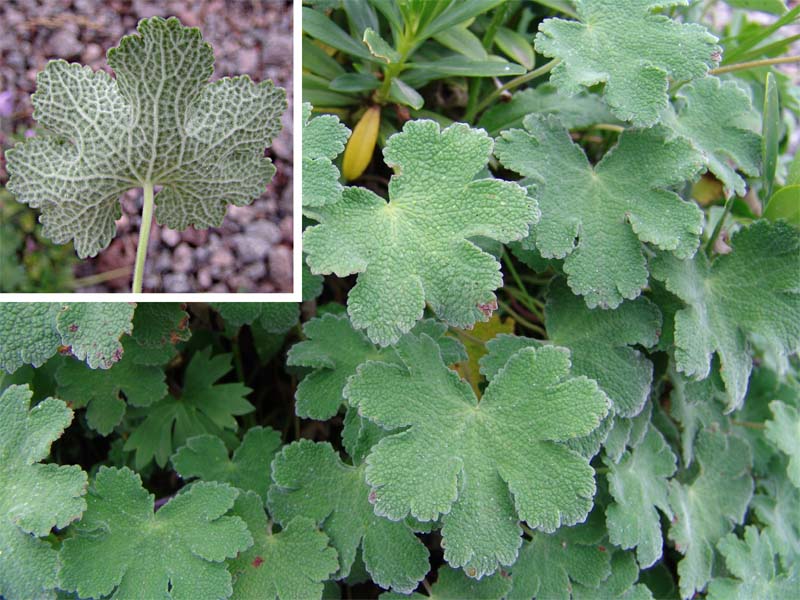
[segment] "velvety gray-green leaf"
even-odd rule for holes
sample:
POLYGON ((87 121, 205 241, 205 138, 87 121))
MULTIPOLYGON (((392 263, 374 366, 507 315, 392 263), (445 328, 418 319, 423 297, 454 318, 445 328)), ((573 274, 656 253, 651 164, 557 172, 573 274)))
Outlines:
POLYGON ((561 61, 551 73, 551 80, 565 94, 575 94, 583 88, 605 82, 604 98, 616 116, 639 126, 650 126, 658 121, 661 111, 668 106, 668 80, 681 81, 703 77, 720 60, 721 48, 716 44, 717 39, 701 25, 694 23, 680 23, 663 14, 654 14, 654 10, 689 4, 688 0, 576 0, 577 22, 557 18, 547 19, 540 24, 535 43, 538 52, 561 61))
POLYGON ((177 18, 152 17, 139 22, 137 35, 126 36, 108 52, 108 62, 116 77, 61 60, 51 61, 37 77, 37 90, 33 97, 34 118, 53 135, 37 136, 20 143, 6 154, 10 179, 7 187, 22 202, 40 210, 45 236, 58 244, 73 240, 79 257, 94 256, 108 245, 115 233, 115 220, 121 216, 119 198, 123 192, 149 184, 162 186, 155 198, 157 222, 172 228, 220 226, 228 204, 246 205, 263 192, 275 169, 262 152, 280 129, 280 117, 286 106, 285 92, 268 81, 254 84, 247 75, 207 83, 213 72, 213 52, 196 28, 183 27, 177 18))
POLYGON ((684 139, 666 141, 664 129, 630 130, 622 134, 617 145, 595 167, 590 164, 585 154, 555 117, 531 115, 524 120, 525 130, 506 130, 497 141, 496 154, 501 164, 535 181, 532 192, 538 201, 542 216, 530 235, 544 258, 565 258, 563 268, 573 293, 584 296, 588 307, 616 308, 623 300, 636 298, 647 284, 648 272, 643 246, 644 242, 682 258, 692 257, 699 244, 703 215, 695 204, 683 200, 669 188, 692 178, 702 166, 702 158, 684 139))
POLYGON ((305 230, 303 245, 312 273, 342 276, 359 273, 357 283, 349 292, 348 311, 354 326, 366 330, 371 340, 382 345, 394 343, 420 319, 427 302, 439 318, 454 326, 465 327, 487 318, 495 299, 494 290, 502 284, 498 261, 467 239, 480 236, 503 242, 523 238, 538 215, 534 202, 518 184, 492 179, 473 179, 487 164, 494 142, 483 132, 458 123, 442 130, 435 121, 408 121, 401 132, 390 137, 384 149, 385 160, 395 171, 389 185, 389 202, 364 188, 346 187, 341 201, 305 212, 320 223, 305 230))

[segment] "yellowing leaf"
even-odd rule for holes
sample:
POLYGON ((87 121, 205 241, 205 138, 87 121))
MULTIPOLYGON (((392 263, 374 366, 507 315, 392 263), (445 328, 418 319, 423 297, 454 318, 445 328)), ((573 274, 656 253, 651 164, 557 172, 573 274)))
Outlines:
POLYGON ((484 343, 494 338, 500 334, 514 334, 515 322, 510 318, 502 320, 498 313, 493 313, 488 322, 479 322, 470 330, 459 330, 458 339, 463 343, 469 359, 456 365, 456 371, 469 382, 476 394, 480 394, 479 385, 485 380, 480 371, 479 362, 482 357, 488 353, 484 343))
POLYGON ((359 178, 367 167, 372 158, 379 131, 381 110, 379 106, 373 106, 366 111, 355 127, 345 149, 342 166, 342 172, 345 179, 349 181, 359 178))

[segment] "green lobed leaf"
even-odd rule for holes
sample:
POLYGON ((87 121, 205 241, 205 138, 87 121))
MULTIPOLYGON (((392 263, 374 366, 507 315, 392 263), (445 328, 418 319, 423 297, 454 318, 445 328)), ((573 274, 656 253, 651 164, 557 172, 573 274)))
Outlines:
POLYGON ((428 551, 405 522, 396 522, 374 515, 370 489, 365 480, 365 465, 352 466, 344 464, 330 444, 300 440, 285 447, 272 464, 273 484, 269 492, 270 510, 278 523, 285 524, 301 516, 313 519, 329 537, 338 554, 339 562, 336 577, 340 579, 349 575, 359 548, 367 571, 377 585, 404 593, 413 591, 429 570, 428 551))
POLYGON ((545 532, 583 520, 591 507, 595 489, 593 472, 586 459, 559 443, 595 430, 608 411, 608 400, 591 379, 571 376, 568 350, 556 348, 525 348, 513 355, 487 388, 480 403, 468 383, 444 365, 434 340, 424 335, 417 339, 404 337, 396 349, 406 368, 383 363, 366 363, 348 383, 344 394, 359 413, 388 431, 404 429, 381 439, 367 457, 366 479, 372 488, 376 514, 398 521, 408 515, 425 522, 441 518, 445 559, 452 567, 463 567, 469 576, 478 578, 495 572, 500 565, 513 565, 521 542, 519 520, 545 532))
POLYGON ((115 233, 115 221, 121 215, 119 197, 123 192, 149 184, 162 186, 155 198, 157 222, 176 229, 220 226, 228 204, 244 206, 260 195, 276 169, 262 153, 280 129, 280 115, 286 108, 285 91, 267 80, 255 85, 247 75, 207 83, 213 72, 213 52, 196 28, 183 27, 177 18, 152 17, 139 22, 137 34, 123 37, 118 47, 108 50, 108 62, 116 77, 61 60, 50 61, 37 78, 37 90, 33 97, 35 120, 54 135, 31 137, 6 153, 10 189, 20 201, 40 210, 45 236, 57 244, 73 240, 78 257, 94 256, 108 245, 115 233))
POLYGON ((149 407, 145 417, 125 442, 124 451, 136 451, 135 465, 138 471, 154 459, 159 466, 165 466, 174 449, 181 446, 192 436, 206 434, 219 435, 224 429, 233 430, 239 428, 235 416, 251 413, 255 408, 245 397, 252 390, 241 383, 214 383, 231 370, 231 354, 211 355, 211 348, 207 347, 194 354, 186 369, 181 397, 170 395, 149 407))
POLYGON ((242 519, 235 516, 224 516, 234 505, 238 490, 224 484, 201 482, 187 488, 154 513, 154 497, 143 488, 139 475, 128 469, 100 467, 87 496, 87 510, 73 529, 75 534, 64 542, 61 552, 60 588, 77 593, 80 598, 95 598, 114 594, 114 598, 141 598, 190 599, 204 597, 228 598, 232 592, 231 577, 224 562, 253 545, 253 539, 242 519))
POLYGON ((653 565, 662 555, 663 540, 658 509, 670 520, 673 516, 668 500, 668 479, 676 472, 676 458, 663 436, 656 428, 650 425, 643 441, 635 448, 624 454, 618 464, 607 459, 603 461, 609 470, 608 475, 609 490, 615 501, 606 508, 607 522, 611 543, 626 549, 636 547, 638 562, 645 569, 653 565))
POLYGON ((312 105, 304 102, 303 107, 302 163, 303 175, 302 187, 303 199, 303 206, 320 206, 341 200, 343 188, 339 182, 340 174, 338 169, 332 162, 344 149, 351 131, 333 115, 323 115, 311 118, 312 105))
POLYGON ((389 185, 389 202, 363 188, 347 187, 341 201, 306 213, 320 223, 305 230, 303 244, 312 273, 342 276, 359 272, 357 284, 349 293, 348 310, 354 327, 365 329, 371 340, 384 346, 395 342, 421 318, 426 301, 439 318, 451 325, 466 327, 480 320, 486 320, 496 299, 493 291, 503 283, 497 260, 467 240, 478 235, 505 243, 525 236, 538 215, 535 204, 517 184, 491 179, 473 179, 486 165, 494 143, 485 133, 457 123, 443 130, 433 121, 408 121, 401 132, 390 137, 383 151, 387 164, 396 169, 389 185))
POLYGON ((213 481, 225 483, 244 491, 251 491, 257 493, 265 503, 269 484, 269 474, 270 464, 281 445, 280 433, 268 427, 257 426, 248 429, 239 445, 230 457, 224 441, 216 436, 207 434, 191 437, 171 456, 171 462, 175 471, 184 479, 198 478, 204 481, 213 481))
POLYGON ((606 600, 653 600, 653 594, 645 584, 636 582, 639 578, 639 567, 632 552, 618 552, 613 553, 611 560, 611 572, 610 576, 594 588, 577 583, 573 587, 572 599, 577 600, 591 600, 599 598, 606 600))
POLYGON ((122 346, 119 340, 123 333, 131 333, 134 305, 127 303, 4 303, 0 316, 0 368, 12 373, 25 363, 38 367, 63 347, 80 360, 85 360, 89 367, 107 369, 122 357, 122 346))
POLYGON ((774 552, 768 536, 760 533, 756 527, 748 526, 745 530, 743 540, 730 533, 719 542, 718 548, 725 558, 727 568, 738 580, 727 578, 718 578, 709 583, 708 599, 723 599, 748 600, 754 598, 787 599, 793 597, 800 588, 800 570, 793 568, 787 573, 779 573, 776 564, 774 552))
POLYGON ((775 418, 766 422, 766 437, 772 442, 784 453, 789 457, 787 472, 789 479, 800 490, 800 411, 795 407, 780 401, 772 401, 769 406, 775 418))
POLYGON ((19 598, 54 598, 57 583, 58 557, 52 546, 39 538, 47 536, 54 527, 63 528, 79 517, 87 507, 83 496, 86 492, 87 476, 78 466, 63 466, 41 463, 50 453, 51 444, 58 439, 72 420, 73 412, 60 400, 48 398, 30 409, 32 393, 28 386, 12 385, 0 395, 0 506, 0 597, 12 600, 19 598))
POLYGON ((335 572, 338 565, 336 551, 328 545, 328 537, 318 530, 311 519, 300 517, 293 518, 279 533, 273 533, 264 511, 262 499, 255 492, 244 492, 236 500, 232 514, 242 519, 247 524, 255 543, 229 563, 235 578, 232 598, 237 600, 266 599, 284 600, 322 598, 323 582, 335 572))
POLYGON ((665 283, 667 289, 681 298, 686 306, 675 315, 675 357, 678 370, 697 379, 704 379, 710 372, 712 354, 717 353, 721 363, 721 376, 727 392, 727 412, 738 408, 744 399, 752 366, 748 337, 759 336, 765 346, 782 361, 800 349, 800 271, 797 266, 800 255, 800 231, 783 222, 771 224, 764 220, 758 221, 734 234, 731 241, 732 252, 710 261, 704 253, 698 253, 693 260, 680 260, 668 254, 659 255, 650 263, 653 276, 665 283))
POLYGON ((506 597, 511 585, 510 580, 499 573, 476 580, 466 576, 462 570, 453 569, 443 564, 437 572, 437 581, 430 586, 430 594, 426 596, 419 593, 414 593, 408 596, 399 593, 391 592, 381 594, 380 600, 424 600, 428 599, 435 600, 501 600, 506 597))
POLYGON ((682 258, 692 257, 699 245, 703 214, 694 203, 684 201, 669 188, 692 178, 701 166, 701 156, 683 139, 664 141, 664 130, 659 128, 625 131, 614 148, 594 167, 556 118, 531 115, 524 120, 525 130, 506 130, 497 141, 496 155, 503 165, 535 181, 533 192, 539 203, 542 219, 532 230, 531 239, 544 258, 565 258, 563 268, 573 293, 584 296, 588 307, 617 308, 623 300, 636 298, 648 282, 648 271, 642 242, 647 243, 682 258))
MULTIPOLYGON (((299 417, 323 420, 332 418, 344 402, 343 391, 349 377, 355 374, 358 366, 368 361, 399 362, 393 349, 376 346, 360 331, 354 329, 346 315, 325 314, 321 317, 312 319, 304 324, 303 331, 306 340, 294 344, 287 354, 287 365, 308 367, 315 369, 301 381, 297 388, 295 410, 299 417)), ((419 322, 408 336, 423 332, 437 340, 448 364, 458 362, 463 355, 463 348, 457 340, 444 336, 446 326, 430 319, 419 322)))
POLYGON ((764 525, 762 532, 770 537, 772 546, 780 556, 782 565, 788 569, 795 565, 800 564, 800 491, 785 477, 777 477, 767 480, 763 480, 758 483, 759 488, 750 505, 759 522, 764 525))
POLYGON ((137 352, 132 337, 123 341, 123 347, 126 351, 121 359, 108 369, 91 369, 85 364, 70 360, 63 363, 57 372, 58 394, 74 408, 88 407, 86 416, 89 426, 105 436, 109 435, 122 420, 127 404, 140 407, 149 406, 167 396, 167 388, 164 371, 160 367, 140 364, 137 360, 142 351, 137 352))
POLYGON ((238 327, 246 324, 250 325, 256 322, 269 333, 285 333, 297 324, 299 317, 299 304, 282 302, 215 302, 211 304, 228 324, 238 327))
POLYGON ((535 113, 545 115, 554 114, 567 129, 584 128, 597 123, 615 123, 616 119, 611 114, 605 105, 596 95, 584 92, 570 98, 559 93, 552 85, 545 83, 533 88, 529 88, 514 94, 509 102, 492 106, 484 112, 477 125, 485 129, 493 136, 497 136, 503 130, 522 127, 524 116, 535 113))
POLYGON ((722 81, 715 77, 707 77, 690 83, 679 90, 677 94, 682 103, 677 112, 670 107, 664 115, 664 124, 678 135, 688 139, 695 148, 702 153, 707 168, 723 183, 727 195, 736 194, 744 197, 746 190, 746 182, 736 171, 736 167, 749 177, 758 175, 761 162, 761 137, 746 127, 747 118, 754 112, 749 95, 734 81, 722 81))
POLYGON ((142 302, 137 305, 133 320, 133 338, 144 352, 137 353, 139 364, 160 365, 169 361, 175 353, 175 345, 180 342, 186 341, 192 336, 189 327, 189 315, 184 309, 184 305, 179 303, 168 303, 142 302))
POLYGON ((562 92, 572 95, 582 88, 605 82, 604 98, 616 116, 637 126, 650 126, 658 122, 661 111, 668 106, 668 79, 679 81, 701 78, 719 61, 721 52, 716 39, 701 25, 694 23, 680 23, 662 14, 653 14, 654 9, 687 5, 689 0, 576 0, 578 22, 554 18, 541 22, 535 41, 536 50, 546 56, 562 60, 551 72, 551 80, 562 92))
POLYGON ((573 583, 581 584, 590 589, 596 588, 611 574, 610 555, 607 549, 595 543, 585 543, 580 540, 572 540, 570 529, 565 528, 554 534, 536 533, 532 539, 524 544, 519 557, 512 569, 512 589, 508 596, 509 600, 523 600, 535 597, 550 600, 570 600, 573 583))
POLYGON ((678 563, 679 586, 681 597, 686 599, 703 590, 711 579, 715 556, 714 548, 720 539, 731 531, 735 524, 742 523, 753 492, 753 481, 749 473, 752 462, 752 455, 748 444, 738 437, 709 429, 701 431, 698 435, 695 451, 700 470, 691 483, 687 484, 674 479, 669 482, 669 505, 674 515, 667 537, 674 542, 676 550, 685 556, 678 563))

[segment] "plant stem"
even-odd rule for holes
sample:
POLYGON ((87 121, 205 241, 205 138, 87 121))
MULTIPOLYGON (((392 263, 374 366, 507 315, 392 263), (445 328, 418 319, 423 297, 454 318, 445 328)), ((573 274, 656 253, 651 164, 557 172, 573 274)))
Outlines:
POLYGON ((789 56, 766 59, 750 61, 723 66, 709 71, 710 74, 717 75, 736 71, 780 64, 786 64, 800 62, 800 55, 796 56, 789 56))
POLYGON ((142 293, 142 285, 148 245, 152 221, 154 198, 153 184, 146 181, 143 188, 144 192, 144 203, 136 255, 133 285, 132 289, 133 293, 142 293))
POLYGON ((506 303, 498 299, 498 305, 513 317, 516 323, 546 338, 546 331, 541 327, 531 322, 523 317, 506 303))
MULTIPOLYGON (((502 260, 507 267, 512 276, 517 286, 524 296, 526 301, 526 305, 533 304, 532 300, 513 263, 513 259, 505 248, 503 249, 502 260)), ((532 312, 536 313, 538 312, 535 308, 532 312)))
POLYGON ((715 243, 724 225, 724 222, 732 207, 733 203, 733 195, 727 199, 724 206, 723 213, 720 217, 707 243, 706 248, 707 255, 711 253, 715 243))
POLYGON ((625 131, 624 127, 618 125, 603 123, 591 125, 591 129, 621 133, 625 131))
POLYGON ((465 115, 465 121, 472 122, 477 114, 481 112, 490 105, 505 92, 520 86, 547 73, 560 63, 561 59, 553 59, 544 65, 525 74, 517 77, 504 85, 496 89, 479 103, 473 113, 465 115))
POLYGON ((391 84, 394 78, 398 77, 405 68, 405 63, 414 45, 409 39, 408 32, 404 32, 399 41, 397 50, 400 54, 400 58, 399 62, 386 65, 384 69, 384 78, 380 87, 377 91, 374 97, 375 102, 381 105, 385 105, 387 103, 391 89, 391 84))
POLYGON ((131 269, 129 265, 111 270, 75 279, 70 283, 70 287, 74 289, 91 286, 111 280, 123 276, 130 275, 131 269))

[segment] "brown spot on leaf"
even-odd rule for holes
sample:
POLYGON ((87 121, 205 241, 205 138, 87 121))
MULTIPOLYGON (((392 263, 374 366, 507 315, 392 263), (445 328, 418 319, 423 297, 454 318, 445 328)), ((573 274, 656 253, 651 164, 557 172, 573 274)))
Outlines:
POLYGON ((256 556, 254 560, 252 562, 252 566, 256 568, 258 568, 265 562, 263 558, 260 556, 256 556))
POLYGON ((498 304, 496 299, 494 299, 487 303, 483 304, 479 304, 477 308, 487 317, 490 317, 494 311, 498 309, 498 304))
POLYGON ((69 331, 72 332, 76 332, 79 328, 79 326, 78 325, 73 323, 69 327, 69 331))
POLYGON ((60 345, 57 350, 59 354, 64 355, 70 355, 71 353, 71 346, 67 345, 60 345))
POLYGON ((375 503, 377 499, 377 495, 375 491, 370 491, 370 492, 368 496, 368 500, 371 504, 375 503))

